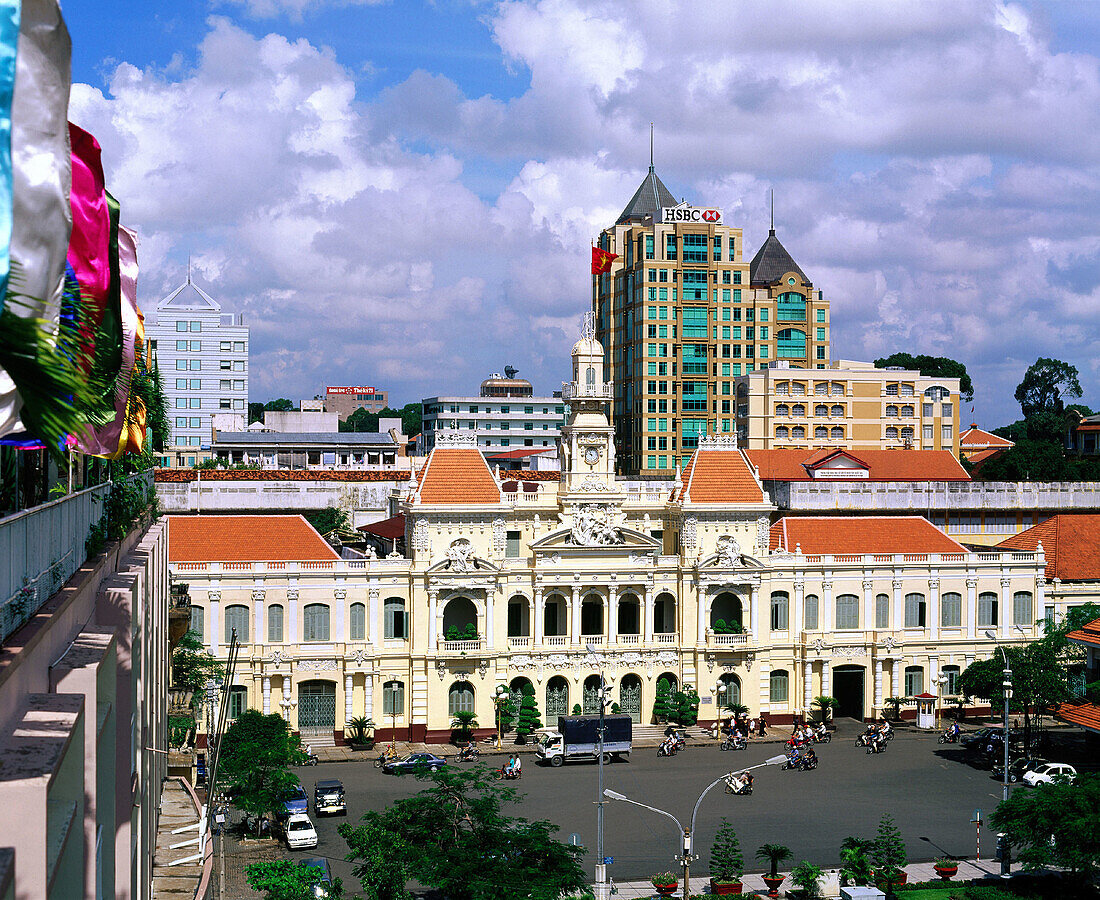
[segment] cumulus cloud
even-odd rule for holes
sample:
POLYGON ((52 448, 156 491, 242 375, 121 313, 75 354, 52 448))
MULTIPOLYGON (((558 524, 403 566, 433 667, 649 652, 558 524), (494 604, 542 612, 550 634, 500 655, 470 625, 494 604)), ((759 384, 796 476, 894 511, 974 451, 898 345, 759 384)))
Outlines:
MULTIPOLYGON (((367 61, 343 60, 308 40, 251 34, 225 17, 213 17, 192 68, 178 61, 164 71, 117 64, 104 90, 75 86, 72 118, 101 137, 111 182, 129 219, 142 229, 145 291, 171 289, 189 249, 225 306, 245 311, 256 330, 253 393, 312 396, 322 382, 385 380, 396 400, 473 388, 488 370, 513 361, 545 391, 561 379, 574 326, 590 300, 586 245, 624 206, 646 170, 650 122, 655 122, 656 168, 674 195, 723 207, 751 253, 768 234, 768 191, 774 188, 780 238, 833 304, 833 356, 864 359, 898 350, 952 355, 966 362, 976 381, 980 417, 989 425, 1016 417, 1012 388, 1036 355, 1059 356, 1082 367, 1088 402, 1100 405, 1094 360, 1100 360, 1100 144, 1087 138, 1100 130, 1100 64, 1095 54, 1058 52, 1031 9, 997 1, 875 4, 857 0, 782 0, 707 6, 685 0, 648 4, 619 0, 508 0, 478 9, 499 49, 499 64, 529 77, 517 96, 469 95, 426 56, 418 70, 363 97, 355 82, 367 61)), ((253 15, 299 15, 315 5, 301 0, 226 0, 253 15)))
POLYGON ((248 17, 263 19, 285 16, 293 20, 300 20, 306 12, 315 13, 327 7, 345 7, 378 5, 389 2, 389 0, 219 0, 224 5, 241 7, 248 17))

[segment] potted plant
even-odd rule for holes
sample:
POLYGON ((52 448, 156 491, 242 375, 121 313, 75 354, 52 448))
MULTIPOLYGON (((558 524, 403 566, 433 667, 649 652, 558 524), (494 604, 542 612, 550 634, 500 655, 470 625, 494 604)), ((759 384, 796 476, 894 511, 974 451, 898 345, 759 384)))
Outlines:
POLYGON ((770 873, 762 877, 768 888, 768 896, 777 897, 779 888, 785 878, 777 873, 779 864, 791 858, 792 854, 791 850, 783 845, 766 843, 757 850, 756 857, 768 861, 770 866, 770 873))
POLYGON ((827 722, 833 712, 839 705, 838 701, 833 697, 824 695, 815 697, 812 702, 812 708, 817 710, 821 722, 827 722))
POLYGON ((675 873, 665 871, 652 876, 651 881, 659 895, 664 896, 670 896, 676 891, 678 884, 678 879, 675 873))
POLYGON ((373 732, 375 725, 372 719, 362 716, 349 719, 345 726, 348 731, 348 742, 353 750, 371 750, 374 745, 373 732))
POLYGON ((580 704, 576 703, 572 707, 571 715, 582 715, 582 708, 580 704))
POLYGON ((474 728, 478 727, 476 715, 473 711, 460 711, 455 713, 451 723, 452 731, 452 743, 467 743, 472 740, 472 733, 474 728))
POLYGON ((906 701, 904 697, 886 697, 885 704, 890 707, 890 718, 896 721, 900 721, 900 708, 906 701))
POLYGON ((800 896, 806 900, 817 900, 822 897, 821 887, 819 881, 823 873, 823 869, 804 860, 791 871, 791 882, 800 889, 800 896))
POLYGON ((873 880, 873 872, 868 854, 874 845, 873 841, 848 836, 842 843, 840 853, 842 864, 839 874, 841 885, 870 886, 873 880))
POLYGON ((715 895, 741 894, 743 888, 741 880, 744 872, 744 859, 735 830, 727 818, 723 818, 712 845, 710 855, 710 875, 711 893, 715 895))
POLYGON ((891 816, 885 814, 880 821, 878 832, 871 854, 875 864, 875 880, 878 887, 886 892, 888 896, 894 896, 894 887, 906 883, 907 877, 904 867, 907 861, 904 842, 891 816))
POLYGON ((948 857, 941 857, 934 860, 934 868, 938 876, 945 881, 949 880, 958 872, 958 861, 948 857))

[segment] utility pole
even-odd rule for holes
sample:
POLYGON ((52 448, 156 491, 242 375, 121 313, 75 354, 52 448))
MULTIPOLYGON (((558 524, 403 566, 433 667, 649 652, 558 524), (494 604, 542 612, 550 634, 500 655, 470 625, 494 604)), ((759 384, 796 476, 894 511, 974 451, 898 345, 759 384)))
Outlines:
POLYGON ((597 856, 595 868, 595 900, 609 900, 607 885, 604 845, 604 793, 603 780, 606 688, 602 659, 591 644, 587 644, 586 648, 596 659, 600 666, 599 717, 597 735, 598 775, 597 812, 597 856))

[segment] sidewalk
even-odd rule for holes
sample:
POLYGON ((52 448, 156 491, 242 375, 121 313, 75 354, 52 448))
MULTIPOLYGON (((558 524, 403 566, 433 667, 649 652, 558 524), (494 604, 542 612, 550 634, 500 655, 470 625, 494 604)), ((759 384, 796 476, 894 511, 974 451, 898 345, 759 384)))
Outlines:
MULTIPOLYGON (((950 882, 959 882, 1000 875, 1000 865, 996 860, 967 861, 960 860, 958 873, 950 882)), ((616 900, 656 897, 656 891, 650 881, 638 882, 615 882, 616 900)), ((935 872, 932 862, 910 863, 905 868, 909 882, 939 881, 939 877, 935 872)), ((766 896, 767 890, 760 873, 745 874, 743 881, 743 896, 766 896)), ((824 897, 839 897, 838 869, 826 869, 822 881, 824 897)), ((697 875, 693 872, 691 876, 691 894, 709 893, 709 878, 704 874, 697 875)), ((788 879, 780 888, 780 896, 794 887, 788 879)), ((1019 865, 1013 864, 1013 872, 1023 871, 1019 865)), ((683 886, 680 882, 676 896, 681 896, 683 886)), ((781 873, 789 878, 789 871, 781 873)))

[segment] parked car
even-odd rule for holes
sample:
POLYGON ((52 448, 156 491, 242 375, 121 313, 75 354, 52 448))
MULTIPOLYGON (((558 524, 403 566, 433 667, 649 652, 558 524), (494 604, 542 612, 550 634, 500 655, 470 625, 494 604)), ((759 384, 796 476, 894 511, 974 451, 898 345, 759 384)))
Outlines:
POLYGON ((1056 778, 1064 777, 1071 781, 1075 779, 1077 773, 1075 768, 1069 764, 1045 763, 1034 770, 1027 772, 1023 775, 1023 783, 1033 786, 1044 783, 1052 783, 1056 778))
POLYGON ((319 870, 321 874, 320 883, 314 885, 314 895, 318 898, 327 898, 332 884, 331 873, 330 867, 327 859, 323 858, 307 858, 301 861, 302 866, 319 870))
MULTIPOLYGON (((1013 784, 1020 780, 1027 772, 1032 771, 1048 761, 1038 757, 1024 757, 1009 760, 1008 781, 1013 784)), ((1003 780, 1004 774, 1003 759, 991 769, 993 777, 999 781, 1003 780)))
POLYGON ((282 796, 282 809, 279 814, 282 819, 294 814, 304 814, 308 813, 308 796, 300 784, 288 789, 282 796))
POLYGON ((400 775, 407 773, 427 771, 436 772, 447 765, 446 759, 427 752, 411 753, 401 758, 386 761, 381 768, 384 773, 400 775))
POLYGON ((324 813, 341 813, 346 815, 347 811, 344 787, 341 781, 334 779, 325 779, 317 782, 315 786, 314 801, 315 813, 319 816, 324 813))
MULTIPOLYGON (((1003 727, 985 727, 977 731, 962 735, 960 739, 960 745, 966 750, 978 752, 984 752, 987 746, 991 743, 1003 748, 1003 727)), ((1010 741, 1015 742, 1023 736, 1017 729, 1010 729, 1009 734, 1010 741)))
POLYGON ((305 813, 296 813, 288 816, 283 827, 283 832, 288 848, 292 850, 314 848, 318 845, 318 837, 314 825, 305 813))

